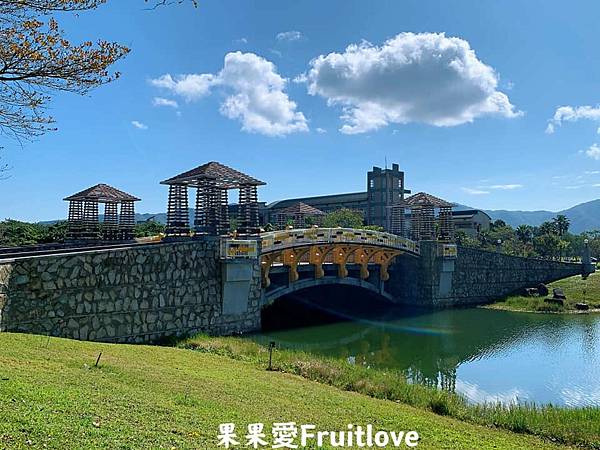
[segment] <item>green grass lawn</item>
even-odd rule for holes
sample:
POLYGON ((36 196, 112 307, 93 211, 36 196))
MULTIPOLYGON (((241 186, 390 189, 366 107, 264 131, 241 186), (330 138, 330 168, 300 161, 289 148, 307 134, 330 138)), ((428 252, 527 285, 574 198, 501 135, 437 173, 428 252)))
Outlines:
POLYGON ((600 309, 600 272, 595 272, 584 280, 580 275, 571 277, 548 284, 549 292, 549 297, 552 297, 552 288, 561 288, 565 293, 567 300, 563 306, 546 303, 543 297, 510 296, 505 299, 487 306, 488 308, 498 309, 522 311, 559 312, 565 312, 576 311, 575 303, 587 303, 591 309, 600 309))
POLYGON ((218 424, 231 421, 242 427, 251 422, 270 424, 277 421, 294 421, 300 424, 312 423, 322 430, 343 430, 347 424, 373 424, 375 428, 390 430, 417 430, 422 438, 417 449, 547 449, 568 448, 533 437, 467 423, 410 406, 342 390, 286 373, 265 371, 256 364, 224 356, 178 348, 105 344, 0 332, 0 449, 25 448, 84 449, 96 448, 125 449, 185 448, 215 449, 218 424), (99 368, 93 366, 99 352, 103 352, 99 368))

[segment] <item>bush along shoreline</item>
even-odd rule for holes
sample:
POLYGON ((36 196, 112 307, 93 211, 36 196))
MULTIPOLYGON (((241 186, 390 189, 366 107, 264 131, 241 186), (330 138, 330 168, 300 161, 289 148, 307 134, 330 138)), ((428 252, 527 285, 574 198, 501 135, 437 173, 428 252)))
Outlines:
POLYGON ((600 313, 600 272, 591 273, 586 280, 578 275, 547 284, 548 293, 536 291, 535 287, 528 295, 524 292, 519 295, 513 295, 491 304, 483 306, 484 308, 522 312, 553 313, 600 313), (564 298, 555 298, 554 292, 555 288, 559 294, 564 294, 564 298))
MULTIPOLYGON (((534 435, 558 443, 600 450, 600 407, 566 408, 549 405, 521 404, 471 404, 463 397, 457 394, 408 382, 401 372, 354 365, 343 359, 325 358, 294 350, 276 349, 273 355, 273 369, 345 390, 355 392, 379 399, 392 401, 431 411, 439 415, 451 417, 474 424, 504 429, 518 433, 534 435)), ((253 364, 258 368, 267 368, 269 357, 268 348, 246 339, 235 337, 211 337, 200 335, 176 343, 178 347, 195 351, 218 355, 253 364)))

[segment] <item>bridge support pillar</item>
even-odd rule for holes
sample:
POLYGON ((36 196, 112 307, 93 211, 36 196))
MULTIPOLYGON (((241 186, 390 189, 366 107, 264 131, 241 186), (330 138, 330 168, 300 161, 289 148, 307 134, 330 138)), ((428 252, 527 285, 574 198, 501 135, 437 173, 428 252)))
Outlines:
POLYGON ((590 274, 595 272, 595 267, 591 259, 591 253, 588 242, 586 239, 582 255, 582 267, 583 265, 582 277, 585 279, 590 274))
POLYGON ((222 277, 222 312, 224 315, 231 314, 238 315, 248 313, 248 303, 250 296, 250 291, 253 280, 255 261, 251 260, 226 260, 221 263, 222 277))

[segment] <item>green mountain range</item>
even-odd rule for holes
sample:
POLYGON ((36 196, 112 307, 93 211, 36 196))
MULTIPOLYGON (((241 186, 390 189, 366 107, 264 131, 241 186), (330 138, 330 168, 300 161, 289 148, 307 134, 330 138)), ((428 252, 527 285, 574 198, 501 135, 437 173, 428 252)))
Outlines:
POLYGON ((526 211, 490 210, 484 211, 494 220, 501 219, 511 226, 515 227, 521 224, 526 224, 536 226, 555 217, 559 214, 565 215, 571 221, 570 231, 573 233, 579 233, 596 229, 600 229, 600 199, 586 202, 558 212, 544 211, 546 210, 526 211))

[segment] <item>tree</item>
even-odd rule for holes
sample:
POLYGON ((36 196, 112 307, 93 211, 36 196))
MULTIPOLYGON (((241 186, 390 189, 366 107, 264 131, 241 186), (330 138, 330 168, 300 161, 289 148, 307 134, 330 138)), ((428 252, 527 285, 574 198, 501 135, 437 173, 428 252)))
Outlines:
POLYGON ((327 228, 333 228, 337 227, 348 228, 361 228, 363 225, 363 214, 359 211, 346 208, 342 208, 327 214, 323 221, 323 226, 327 228))
POLYGON ((541 236, 551 234, 558 234, 557 227, 556 229, 556 224, 552 221, 547 221, 545 222, 544 222, 538 227, 534 229, 534 234, 537 236, 541 236))
POLYGON ((523 243, 525 244, 530 242, 533 238, 533 229, 531 226, 527 225, 520 225, 515 229, 515 234, 518 240, 523 243))
POLYGON ((534 238, 533 243, 535 249, 538 254, 544 257, 549 258, 553 258, 557 256, 560 252, 561 248, 560 239, 556 234, 549 234, 551 233, 534 238))
POLYGON ((158 222, 152 220, 148 220, 140 223, 135 224, 134 233, 136 237, 145 237, 156 236, 165 231, 165 225, 158 222))
MULTIPOLYGON (((93 10, 108 0, 0 0, 0 134, 18 139, 30 139, 52 129, 53 117, 44 114, 52 91, 63 91, 85 94, 94 88, 120 77, 118 72, 109 73, 109 67, 128 53, 129 49, 121 44, 99 40, 94 44, 91 40, 78 44, 73 44, 67 40, 55 17, 63 13, 93 10)), ((154 6, 189 1, 195 5, 195 0, 154 0, 154 6)))
POLYGON ((559 214, 553 220, 554 225, 556 230, 557 231, 559 236, 564 236, 568 231, 570 225, 570 221, 569 220, 565 215, 559 214))
POLYGON ((500 219, 498 219, 492 223, 491 224, 490 228, 493 230, 497 228, 502 228, 507 226, 506 222, 500 219))

